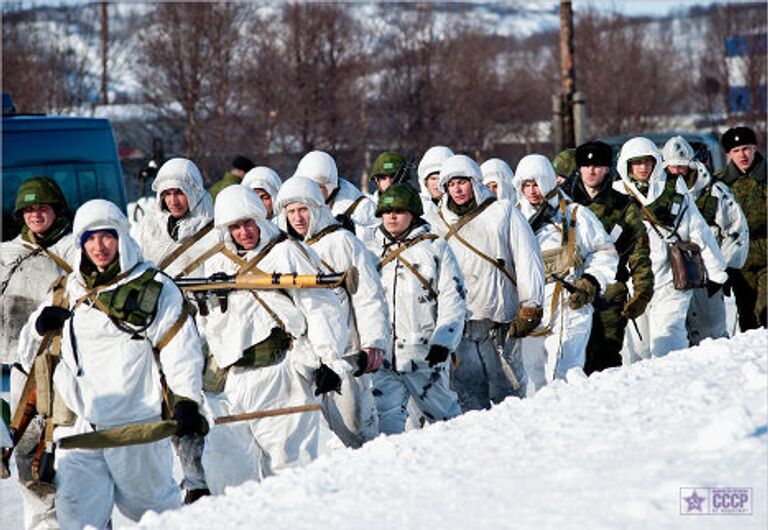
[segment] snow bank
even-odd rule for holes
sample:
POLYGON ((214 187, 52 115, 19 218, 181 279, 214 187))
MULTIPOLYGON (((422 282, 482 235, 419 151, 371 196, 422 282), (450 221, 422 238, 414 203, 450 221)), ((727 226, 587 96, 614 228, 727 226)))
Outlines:
POLYGON ((554 383, 529 400, 509 399, 489 411, 468 413, 454 420, 397 436, 379 438, 357 451, 342 449, 322 457, 305 468, 294 469, 260 483, 248 483, 170 514, 147 514, 140 523, 141 528, 268 528, 272 529, 333 528, 584 528, 765 528, 768 454, 767 362, 768 332, 759 329, 728 340, 707 341, 700 346, 620 369, 614 369, 571 384, 554 383), (681 487, 752 487, 752 515, 681 516, 681 487))

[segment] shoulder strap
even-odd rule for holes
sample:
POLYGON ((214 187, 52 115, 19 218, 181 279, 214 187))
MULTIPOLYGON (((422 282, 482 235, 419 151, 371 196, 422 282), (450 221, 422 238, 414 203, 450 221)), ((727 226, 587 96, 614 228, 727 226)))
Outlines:
POLYGON ((282 231, 279 235, 267 243, 254 257, 249 260, 238 270, 237 274, 244 274, 252 269, 278 244, 284 241, 289 237, 282 231))
POLYGON ((648 221, 652 229, 654 230, 661 240, 665 240, 665 238, 657 227, 657 222, 647 208, 637 196, 625 182, 624 186, 627 191, 633 198, 637 203, 641 211, 648 221))
POLYGON ((354 212, 359 204, 366 198, 364 195, 361 195, 351 203, 351 204, 343 213, 344 216, 351 217, 351 216, 354 212))
POLYGON ((200 240, 213 229, 213 221, 209 221, 204 227, 189 238, 180 245, 173 251, 165 256, 158 264, 159 270, 164 270, 182 254, 195 243, 200 240))
POLYGON ((180 315, 174 323, 166 332, 154 346, 155 354, 159 355, 160 351, 166 347, 175 337, 181 329, 186 321, 188 316, 192 314, 189 308, 188 302, 186 300, 182 303, 182 307, 180 315))
POLYGON ((29 230, 29 235, 34 245, 38 247, 63 270, 68 274, 73 271, 72 267, 62 258, 48 249, 39 245, 34 234, 29 230))
POLYGON ((428 291, 432 298, 436 300, 438 296, 437 292, 435 290, 426 278, 417 270, 415 266, 408 261, 402 256, 397 256, 398 261, 402 263, 414 275, 424 288, 428 291))
POLYGON ((448 223, 443 214, 442 210, 438 210, 438 214, 442 221, 449 228, 448 232, 443 238, 447 240, 454 235, 457 235, 460 229, 471 221, 481 213, 495 201, 493 199, 489 199, 472 212, 468 213, 452 225, 448 223))
POLYGON ((310 246, 316 243, 326 236, 343 227, 339 224, 331 224, 326 227, 322 230, 310 238, 304 240, 304 243, 309 246, 310 246))
POLYGON ((449 225, 440 210, 439 215, 440 217, 449 228, 449 231, 444 238, 448 240, 451 236, 455 236, 458 241, 479 257, 491 264, 495 267, 511 282, 513 286, 517 285, 515 280, 500 261, 489 256, 470 243, 458 233, 459 229, 465 225, 490 205, 494 201, 490 200, 484 203, 478 209, 462 218, 462 219, 453 225, 449 225))
POLYGON ((239 256, 235 253, 230 250, 224 245, 220 250, 220 252, 234 263, 240 267, 242 267, 246 262, 246 260, 239 256))
POLYGON ((282 329, 285 331, 286 328, 284 323, 277 314, 258 294, 255 290, 248 291, 253 295, 256 300, 262 307, 278 325, 282 329))
POLYGON ((214 255, 220 252, 224 253, 226 249, 224 241, 221 241, 200 255, 190 263, 186 265, 176 277, 179 278, 187 275, 197 268, 214 255))
POLYGON ((128 270, 118 275, 109 282, 107 284, 101 285, 92 289, 75 301, 75 302, 71 310, 73 313, 77 307, 87 300, 96 305, 101 310, 108 314, 108 310, 98 298, 98 293, 110 287, 129 276, 138 265, 138 263, 128 270))
POLYGON ((408 241, 401 245, 396 249, 388 254, 381 261, 377 266, 377 270, 381 270, 386 265, 394 259, 398 258, 401 253, 420 242, 426 240, 434 240, 439 238, 436 234, 424 234, 408 241))

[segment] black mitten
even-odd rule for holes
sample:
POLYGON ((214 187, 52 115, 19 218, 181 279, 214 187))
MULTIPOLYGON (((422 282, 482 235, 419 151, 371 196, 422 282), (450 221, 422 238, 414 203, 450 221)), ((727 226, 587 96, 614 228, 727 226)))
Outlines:
POLYGON ((435 344, 431 346, 428 354, 426 357, 429 367, 433 367, 440 363, 445 362, 450 352, 445 346, 435 344))
POLYGON ((62 329, 64 322, 71 316, 71 312, 68 309, 56 306, 47 306, 42 310, 35 323, 35 328, 38 334, 42 336, 47 332, 62 329))
POLYGON ((173 418, 177 423, 176 435, 180 437, 196 434, 203 436, 208 433, 208 425, 206 420, 199 412, 197 402, 185 399, 178 402, 174 407, 173 418))
POLYGON ((335 391, 341 394, 341 380, 338 374, 326 365, 321 363, 320 368, 315 371, 315 382, 316 388, 314 392, 315 397, 330 391, 335 391))

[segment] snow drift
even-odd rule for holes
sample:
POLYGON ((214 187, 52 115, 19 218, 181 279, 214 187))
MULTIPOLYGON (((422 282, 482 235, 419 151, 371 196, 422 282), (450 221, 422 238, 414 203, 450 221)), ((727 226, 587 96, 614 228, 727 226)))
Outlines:
POLYGON ((527 401, 511 398, 489 411, 468 413, 452 421, 396 436, 382 436, 357 451, 341 449, 325 455, 305 468, 291 470, 260 483, 248 483, 175 512, 146 515, 139 524, 143 528, 268 528, 272 529, 343 528, 633 528, 765 528, 768 473, 768 331, 758 330, 673 353, 666 357, 594 374, 592 378, 552 384, 527 401), (681 488, 732 487, 751 488, 751 515, 684 515, 681 488))

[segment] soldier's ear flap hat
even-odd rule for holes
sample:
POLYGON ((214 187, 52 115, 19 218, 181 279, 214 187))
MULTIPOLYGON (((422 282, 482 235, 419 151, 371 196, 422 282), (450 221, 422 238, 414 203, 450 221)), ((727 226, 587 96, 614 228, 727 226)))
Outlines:
POLYGON ((745 145, 757 145, 757 141, 755 133, 751 128, 742 126, 729 129, 722 135, 721 142, 722 146, 727 154, 733 148, 745 145))

